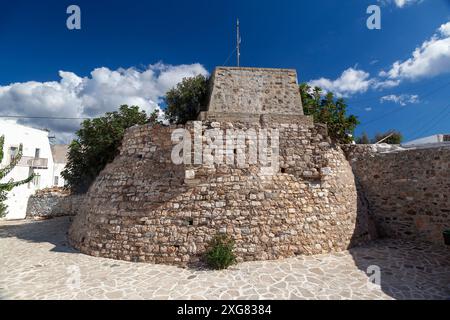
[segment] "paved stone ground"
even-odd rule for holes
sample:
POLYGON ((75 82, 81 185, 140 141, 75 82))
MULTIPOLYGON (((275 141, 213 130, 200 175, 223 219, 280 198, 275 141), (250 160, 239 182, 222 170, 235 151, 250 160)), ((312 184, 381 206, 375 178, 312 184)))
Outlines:
POLYGON ((275 261, 241 263, 225 271, 215 271, 184 269, 170 266, 135 263, 93 257, 78 253, 67 245, 66 233, 70 222, 67 217, 37 222, 0 222, 0 299, 7 299, 450 299, 450 249, 439 248, 423 243, 386 240, 340 253, 314 256, 303 256, 275 261), (381 286, 370 283, 367 268, 375 264, 381 269, 381 286), (76 279, 77 269, 80 275, 79 288, 76 279))

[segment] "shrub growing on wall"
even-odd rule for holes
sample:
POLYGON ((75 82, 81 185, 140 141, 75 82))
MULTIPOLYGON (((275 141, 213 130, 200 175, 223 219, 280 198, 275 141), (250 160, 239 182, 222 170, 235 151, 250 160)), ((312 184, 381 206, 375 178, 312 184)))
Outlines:
MULTIPOLYGON (((5 183, 0 183, 0 218, 5 216, 7 211, 7 207, 4 202, 6 201, 7 197, 7 192, 11 191, 15 187, 29 182, 33 179, 34 175, 30 175, 29 177, 23 180, 17 181, 12 180, 12 179, 5 183)), ((23 148, 22 144, 21 144, 17 153, 9 164, 5 167, 0 169, 0 180, 6 177, 14 168, 19 162, 22 157, 22 152, 23 148)), ((2 162, 4 155, 3 151, 4 143, 4 136, 0 136, 0 163, 2 162)))
POLYGON ((86 192, 101 170, 105 167, 107 163, 111 162, 119 152, 119 147, 126 129, 135 125, 141 125, 150 122, 157 122, 158 116, 154 113, 148 118, 146 113, 135 106, 121 105, 118 111, 106 113, 104 116, 90 120, 86 120, 82 123, 81 128, 76 132, 77 138, 69 145, 68 159, 66 167, 62 174, 68 187, 75 193, 82 193, 86 192))
POLYGON ((206 261, 209 266, 214 269, 225 269, 231 265, 236 262, 236 258, 233 252, 234 240, 225 234, 221 234, 214 237, 209 244, 208 249, 206 253, 206 261))

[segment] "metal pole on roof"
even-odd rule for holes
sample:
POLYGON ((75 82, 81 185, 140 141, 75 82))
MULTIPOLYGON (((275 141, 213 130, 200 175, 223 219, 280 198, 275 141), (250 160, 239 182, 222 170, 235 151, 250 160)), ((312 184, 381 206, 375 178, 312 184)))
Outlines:
POLYGON ((240 67, 240 45, 241 41, 239 29, 239 19, 237 19, 237 48, 236 46, 237 50, 237 67, 240 67))

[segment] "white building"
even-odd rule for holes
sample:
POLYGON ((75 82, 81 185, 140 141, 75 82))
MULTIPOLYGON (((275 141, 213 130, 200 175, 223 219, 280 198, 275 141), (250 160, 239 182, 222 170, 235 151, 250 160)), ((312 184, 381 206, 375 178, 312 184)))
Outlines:
POLYGON ((53 158, 53 165, 54 163, 53 172, 53 186, 58 187, 64 187, 66 181, 62 178, 61 173, 64 169, 67 163, 68 145, 60 144, 54 144, 56 145, 51 145, 51 149, 53 158))
POLYGON ((414 140, 404 143, 402 143, 402 146, 407 147, 417 147, 431 145, 441 145, 450 144, 450 134, 438 134, 430 136, 414 140))
POLYGON ((21 219, 25 218, 28 199, 36 190, 55 186, 55 184, 59 186, 63 185, 64 181, 60 176, 61 169, 60 156, 55 170, 54 161, 47 131, 32 128, 14 123, 10 121, 0 120, 0 135, 5 137, 3 149, 4 155, 0 166, 5 167, 18 152, 21 143, 23 146, 23 155, 18 165, 4 178, 0 182, 6 182, 12 179, 16 181, 25 179, 34 173, 35 177, 32 182, 17 187, 8 193, 8 198, 6 202, 8 206, 8 212, 5 219, 21 219), (54 178, 56 174, 59 178, 54 178))

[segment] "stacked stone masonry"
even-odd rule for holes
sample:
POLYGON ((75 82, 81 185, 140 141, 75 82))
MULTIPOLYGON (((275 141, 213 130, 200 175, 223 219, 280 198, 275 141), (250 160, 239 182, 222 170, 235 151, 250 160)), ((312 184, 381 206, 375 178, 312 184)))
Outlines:
POLYGON ((58 188, 53 189, 47 189, 39 191, 34 195, 30 196, 27 206, 26 219, 46 219, 61 216, 72 216, 76 215, 84 199, 84 195, 74 195, 58 188))
MULTIPOLYGON (((227 164, 196 165, 192 164, 175 165, 170 157, 174 145, 170 136, 176 127, 152 126, 147 125, 130 128, 125 135, 119 156, 103 170, 90 189, 86 199, 69 232, 70 241, 75 247, 88 254, 123 260, 173 264, 184 266, 200 261, 210 240, 218 233, 227 233, 236 240, 235 251, 239 261, 275 259, 288 257, 300 254, 315 254, 343 250, 356 243, 369 239, 367 220, 359 216, 357 194, 352 170, 341 148, 331 143, 323 126, 295 122, 295 118, 291 123, 239 122, 201 122, 202 134, 211 129, 279 129, 280 170, 274 175, 263 175, 259 164, 251 164, 245 167, 227 164)), ((186 128, 194 135, 194 123, 187 123, 186 128)), ((206 146, 206 138, 201 141, 206 146)))
POLYGON ((236 113, 259 114, 303 115, 302 103, 298 86, 296 70, 286 69, 247 68, 217 67, 213 73, 211 81, 212 86, 208 112, 230 115, 236 113))
POLYGON ((143 125, 129 128, 124 137, 119 155, 101 172, 87 194, 69 231, 70 243, 83 252, 96 256, 133 261, 173 264, 183 266, 200 262, 211 239, 219 233, 226 233, 235 239, 235 252, 239 261, 276 259, 301 254, 309 255, 343 250, 378 236, 395 237, 413 237, 440 243, 443 229, 449 228, 450 149, 442 149, 389 152, 373 152, 373 146, 344 146, 350 163, 341 147, 330 142, 325 126, 313 123, 310 117, 304 116, 295 70, 219 67, 213 72, 209 104, 199 117, 199 121, 180 126, 143 125), (219 153, 201 152, 210 148, 212 141, 207 135, 215 130, 227 134, 235 130, 279 133, 279 145, 263 147, 268 156, 279 153, 279 169, 271 173, 265 164, 251 162, 247 151, 255 147, 256 139, 250 138, 241 146, 219 153), (201 146, 201 150, 195 147, 182 154, 192 161, 179 164, 173 161, 174 144, 172 134, 179 129, 186 129, 191 140, 201 146), (244 166, 225 159, 243 156, 248 158, 244 166), (217 157, 223 159, 222 163, 206 161, 217 157), (191 162, 200 155, 202 162, 191 162))
POLYGON ((367 145, 354 145, 345 147, 355 175, 358 181, 360 196, 366 199, 370 215, 373 219, 379 236, 393 238, 411 238, 428 241, 443 245, 443 231, 450 228, 450 147, 418 149, 412 149, 377 152, 375 146, 367 145))

